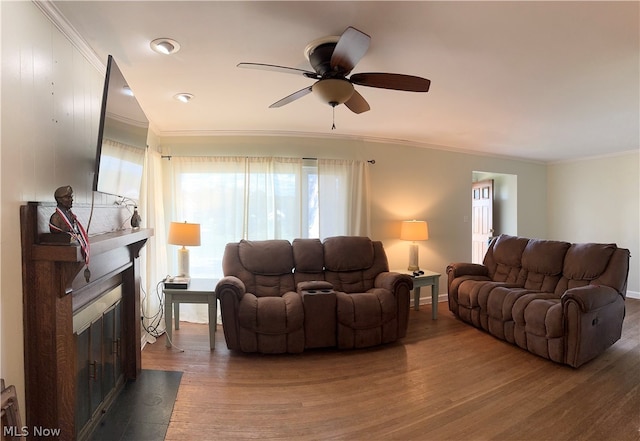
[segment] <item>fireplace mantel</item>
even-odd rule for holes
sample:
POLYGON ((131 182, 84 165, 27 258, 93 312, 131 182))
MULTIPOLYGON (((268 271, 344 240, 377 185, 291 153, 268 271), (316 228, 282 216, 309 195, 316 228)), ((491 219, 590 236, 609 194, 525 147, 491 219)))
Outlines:
MULTIPOLYGON (((26 419, 26 426, 60 430, 59 440, 74 440, 78 429, 75 425, 76 390, 76 347, 73 330, 73 314, 117 285, 122 285, 123 342, 122 354, 125 379, 135 379, 141 370, 140 291, 140 275, 139 252, 154 232, 150 229, 130 229, 90 236, 90 279, 86 279, 84 272, 85 262, 79 245, 44 243, 41 229, 47 209, 38 203, 29 203, 20 208, 23 273, 26 419)), ((95 207, 93 216, 101 216, 101 207, 95 207)))

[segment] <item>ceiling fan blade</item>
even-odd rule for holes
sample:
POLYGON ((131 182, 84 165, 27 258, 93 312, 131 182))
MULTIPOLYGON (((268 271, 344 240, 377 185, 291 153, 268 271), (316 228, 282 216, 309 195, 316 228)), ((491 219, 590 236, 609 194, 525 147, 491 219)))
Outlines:
POLYGON ((274 72, 287 73, 298 75, 302 75, 309 78, 319 79, 320 77, 317 73, 300 69, 282 66, 268 64, 256 63, 250 63, 242 62, 237 65, 237 67, 244 68, 260 70, 270 71, 274 72))
POLYGON ((312 92, 311 85, 294 93, 270 105, 269 108, 276 108, 281 107, 294 101, 312 92))
POLYGON ((387 89, 407 91, 418 92, 428 92, 431 81, 427 79, 415 76, 399 74, 385 73, 358 73, 351 76, 349 80, 355 84, 372 87, 387 89))
POLYGON ((359 114, 370 110, 370 107, 366 100, 356 91, 354 91, 350 99, 344 103, 353 113, 359 114))
POLYGON ((331 58, 331 65, 332 69, 337 70, 347 75, 364 55, 368 49, 370 42, 370 36, 352 27, 348 27, 341 36, 336 45, 331 58))

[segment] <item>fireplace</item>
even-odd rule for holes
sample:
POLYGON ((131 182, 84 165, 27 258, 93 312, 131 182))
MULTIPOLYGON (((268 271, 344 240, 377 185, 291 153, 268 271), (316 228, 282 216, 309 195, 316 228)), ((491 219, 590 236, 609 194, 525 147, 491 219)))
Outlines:
MULTIPOLYGON (((140 275, 139 252, 153 232, 148 229, 129 229, 102 233, 90 237, 91 253, 89 278, 85 273, 85 262, 79 246, 72 244, 48 243, 45 229, 55 205, 30 203, 21 207, 24 317, 26 427, 41 427, 60 431, 59 440, 82 439, 89 435, 99 413, 117 393, 124 380, 137 378, 141 368, 140 293, 140 275)), ((94 207, 93 216, 106 231, 123 224, 122 217, 127 215, 122 207, 94 207)), ((82 222, 83 207, 73 208, 82 222)))
POLYGON ((87 439, 99 423, 103 412, 109 407, 124 385, 124 362, 122 344, 128 338, 123 332, 122 297, 123 285, 119 284, 78 310, 74 310, 73 325, 76 353, 76 381, 75 430, 77 439, 87 439))

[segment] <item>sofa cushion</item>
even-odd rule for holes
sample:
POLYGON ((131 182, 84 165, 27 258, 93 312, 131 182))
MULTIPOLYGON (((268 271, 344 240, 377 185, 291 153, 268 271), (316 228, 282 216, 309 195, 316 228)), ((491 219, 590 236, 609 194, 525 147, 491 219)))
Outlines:
POLYGON ((506 235, 500 235, 492 245, 489 252, 486 253, 484 263, 488 268, 490 277, 494 281, 503 282, 520 285, 524 285, 524 281, 521 277, 522 260, 522 254, 528 242, 528 239, 506 235))
POLYGON ((530 302, 524 311, 524 318, 525 322, 524 333, 526 340, 526 349, 531 352, 545 358, 558 362, 562 362, 564 358, 564 344, 563 340, 564 332, 564 325, 562 305, 559 299, 552 298, 548 299, 538 298, 530 302))
POLYGON ((303 328, 304 313, 302 299, 298 293, 290 292, 280 297, 258 297, 251 295, 245 295, 239 305, 238 318, 240 326, 253 332, 265 334, 285 334, 303 328))
POLYGON ((566 242, 534 239, 530 239, 525 248, 522 255, 522 267, 527 270, 526 278, 524 287, 528 289, 532 289, 550 292, 554 291, 562 272, 565 255, 571 244, 566 242))
POLYGON ((263 275, 277 275, 290 274, 293 270, 293 255, 290 242, 286 240, 276 240, 252 241, 242 240, 239 244, 239 258, 241 263, 247 270, 254 274, 263 275))
POLYGON ((324 248, 324 257, 326 269, 330 271, 351 271, 364 270, 370 268, 374 262, 374 247, 372 242, 368 237, 348 236, 338 236, 329 238, 323 242, 324 248))
POLYGON ((564 331, 562 317, 562 307, 560 299, 552 298, 537 298, 530 302, 524 311, 525 331, 529 334, 550 338, 561 337, 564 331))
POLYGON ((337 292, 337 305, 338 347, 343 349, 348 348, 362 348, 394 341, 398 338, 398 306, 394 294, 386 289, 377 288, 365 293, 348 294, 343 292, 337 292))
POLYGON ((551 275, 557 275, 561 273, 563 268, 564 258, 567 251, 571 244, 567 242, 543 240, 537 239, 530 239, 525 248, 522 255, 522 266, 528 270, 537 273, 551 275))
MULTIPOLYGON (((237 348, 245 352, 276 353, 298 353, 304 351, 304 313, 301 296, 294 292, 289 292, 280 297, 265 297, 259 298, 249 293, 244 296, 238 305, 237 320, 237 348)), ((225 330, 225 338, 228 331, 225 330)))
POLYGON ((629 269, 630 253, 628 249, 617 248, 613 253, 604 272, 589 283, 608 286, 617 290, 621 294, 623 298, 626 298, 627 284, 629 269))
POLYGON ((612 255, 618 246, 614 244, 584 243, 582 244, 575 244, 571 245, 566 254, 563 271, 563 276, 571 280, 594 280, 604 272, 612 255))
POLYGON ((324 264, 323 245, 319 239, 295 239, 292 243, 293 255, 296 272, 321 273, 324 269, 324 264))
POLYGON ((506 235, 499 236, 494 245, 493 256, 496 262, 507 266, 516 267, 521 267, 521 259, 524 250, 529 241, 528 239, 506 235))
POLYGON ((491 291, 495 288, 505 286, 509 287, 513 285, 506 284, 502 282, 484 281, 474 280, 465 280, 460 285, 458 289, 458 296, 457 301, 459 305, 468 308, 477 308, 486 305, 481 305, 481 299, 487 300, 486 299, 491 291))

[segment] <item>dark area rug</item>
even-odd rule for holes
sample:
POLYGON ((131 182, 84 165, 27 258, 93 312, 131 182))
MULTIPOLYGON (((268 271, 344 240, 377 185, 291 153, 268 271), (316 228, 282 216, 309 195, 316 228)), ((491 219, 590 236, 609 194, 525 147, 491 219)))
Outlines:
POLYGON ((116 441, 120 440, 153 441, 164 440, 176 398, 183 372, 152 370, 142 370, 138 380, 127 382, 120 394, 107 411, 99 424, 95 429, 90 439, 94 441, 116 441))

